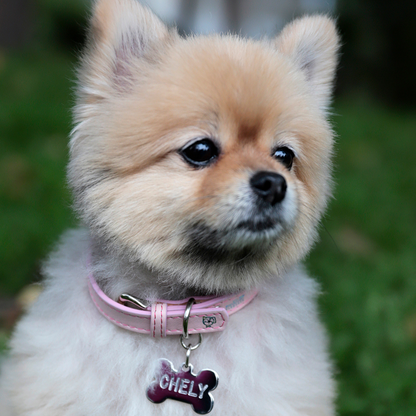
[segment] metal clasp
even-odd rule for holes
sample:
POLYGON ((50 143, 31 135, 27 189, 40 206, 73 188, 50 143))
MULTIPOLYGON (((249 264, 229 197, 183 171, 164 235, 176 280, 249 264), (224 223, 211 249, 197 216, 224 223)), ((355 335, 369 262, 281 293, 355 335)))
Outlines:
POLYGON ((128 306, 125 304, 132 304, 136 307, 142 310, 146 310, 149 305, 149 302, 145 300, 140 299, 128 294, 124 293, 119 296, 118 303, 123 304, 121 305, 128 306))
POLYGON ((185 344, 184 339, 188 340, 189 338, 188 327, 191 310, 192 307, 195 302, 195 298, 190 298, 187 303, 186 306, 183 319, 183 333, 180 337, 180 341, 183 348, 186 349, 186 357, 184 365, 184 369, 189 367, 189 359, 191 351, 195 350, 201 345, 202 341, 202 335, 203 334, 199 333, 199 339, 197 344, 193 345, 191 343, 185 344))

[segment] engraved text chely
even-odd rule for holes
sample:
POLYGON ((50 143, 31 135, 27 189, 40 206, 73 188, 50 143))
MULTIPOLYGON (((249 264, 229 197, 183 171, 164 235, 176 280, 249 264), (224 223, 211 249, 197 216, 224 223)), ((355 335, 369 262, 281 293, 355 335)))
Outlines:
POLYGON ((200 399, 202 399, 205 392, 208 388, 208 386, 201 383, 198 384, 199 394, 196 392, 194 392, 194 381, 190 381, 189 379, 182 379, 178 376, 175 380, 175 377, 170 377, 167 373, 161 376, 159 384, 160 388, 164 390, 167 389, 170 391, 178 392, 179 394, 186 395, 193 397, 197 397, 200 399))

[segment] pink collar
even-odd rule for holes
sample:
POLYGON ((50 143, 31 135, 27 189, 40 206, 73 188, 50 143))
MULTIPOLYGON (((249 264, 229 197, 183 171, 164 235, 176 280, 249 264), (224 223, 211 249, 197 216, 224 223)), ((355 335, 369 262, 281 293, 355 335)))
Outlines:
MULTIPOLYGON (((138 333, 149 334, 153 337, 165 337, 169 335, 179 335, 183 333, 183 318, 188 298, 176 301, 164 300, 159 300, 143 310, 128 307, 120 304, 109 298, 99 287, 91 272, 88 277, 89 292, 95 305, 102 315, 119 327, 138 333)), ((192 307, 189 319, 188 330, 189 334, 214 332, 223 330, 227 324, 229 316, 243 308, 252 301, 258 292, 255 290, 245 291, 235 294, 221 297, 205 296, 194 297, 196 302, 192 307)))

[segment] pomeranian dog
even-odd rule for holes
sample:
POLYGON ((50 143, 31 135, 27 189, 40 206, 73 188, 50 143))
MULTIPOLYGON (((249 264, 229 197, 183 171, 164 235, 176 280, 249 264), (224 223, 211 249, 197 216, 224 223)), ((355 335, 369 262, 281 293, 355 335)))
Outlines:
POLYGON ((319 288, 299 264, 317 238, 317 227, 331 193, 331 156, 334 136, 327 119, 339 43, 333 20, 325 16, 303 17, 291 23, 274 39, 255 41, 232 35, 182 38, 135 0, 97 0, 94 6, 87 46, 80 65, 68 173, 77 211, 86 227, 68 233, 45 267, 45 289, 13 334, 10 354, 2 369, 0 414, 10 416, 90 416, 187 415, 211 412, 218 415, 334 416, 334 384, 325 333, 318 319, 316 300, 319 288))

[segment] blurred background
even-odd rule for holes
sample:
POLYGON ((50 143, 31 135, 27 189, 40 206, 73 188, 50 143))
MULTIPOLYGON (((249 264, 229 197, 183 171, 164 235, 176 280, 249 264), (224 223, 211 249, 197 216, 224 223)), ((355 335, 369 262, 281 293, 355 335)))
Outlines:
MULTIPOLYGON (((321 239, 307 260, 307 266, 322 285, 321 307, 322 317, 329 329, 331 354, 336 365, 339 389, 338 408, 339 416, 405 416, 416 415, 416 101, 416 1, 354 0, 149 0, 149 4, 164 21, 176 25, 181 33, 235 32, 251 37, 274 36, 288 20, 306 13, 325 12, 337 17, 343 45, 335 95, 332 122, 337 133, 337 150, 335 158, 335 195, 321 228, 321 239)), ((90 4, 88 0, 0 0, 0 350, 5 352, 8 337, 16 320, 36 293, 41 263, 64 230, 78 224, 71 211, 71 198, 65 183, 68 135, 71 129, 71 110, 77 56, 83 45, 90 4)))

